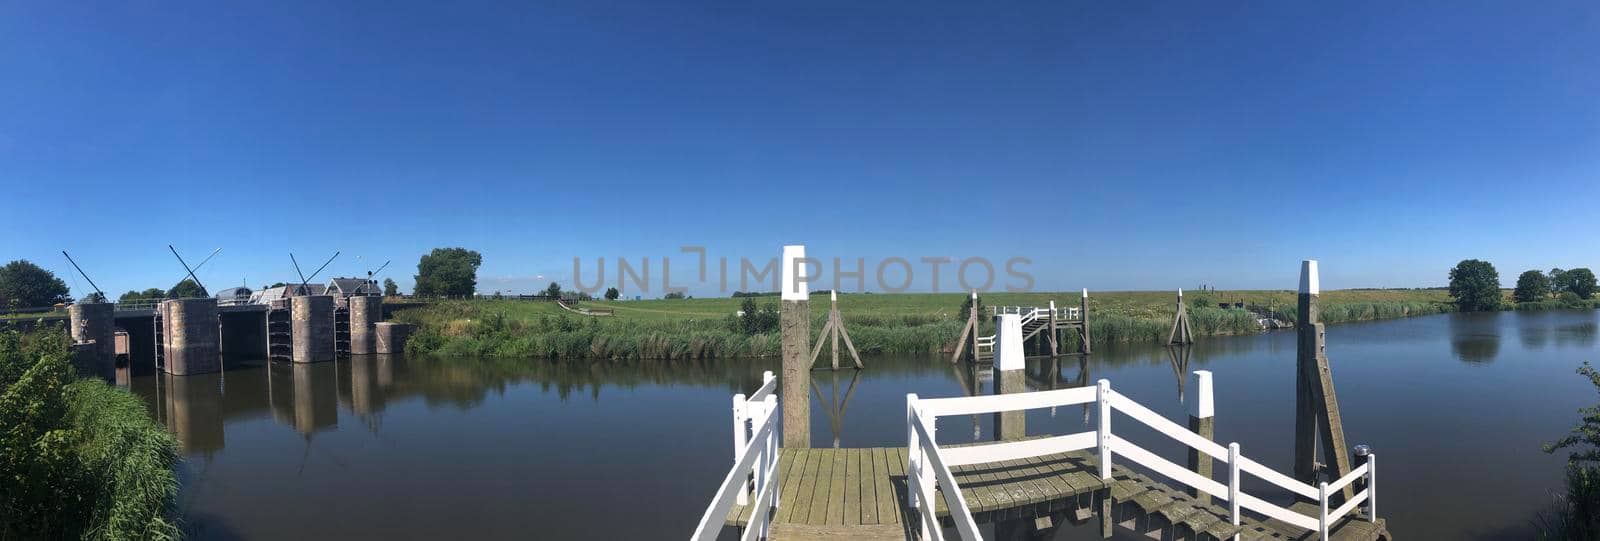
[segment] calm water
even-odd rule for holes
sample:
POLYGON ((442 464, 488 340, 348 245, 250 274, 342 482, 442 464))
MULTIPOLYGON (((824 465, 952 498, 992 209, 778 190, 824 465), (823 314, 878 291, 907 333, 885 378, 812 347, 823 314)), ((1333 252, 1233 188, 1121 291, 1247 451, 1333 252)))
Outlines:
MULTIPOLYGON (((624 363, 569 368, 545 362, 477 359, 421 360, 381 356, 312 365, 248 363, 211 376, 137 378, 132 385, 184 444, 181 507, 197 539, 512 538, 570 539, 603 537, 682 538, 689 533, 731 460, 729 396, 756 388, 762 370, 776 370, 777 361, 624 363)), ((1577 409, 1595 402, 1595 392, 1573 370, 1596 351, 1597 312, 1450 314, 1328 328, 1329 351, 1350 444, 1369 443, 1381 457, 1381 513, 1401 539, 1520 537, 1560 483, 1564 458, 1540 453, 1540 444, 1560 436, 1577 422, 1577 409)), ((1246 454, 1286 472, 1291 464, 1295 335, 1282 333, 1208 339, 1193 348, 1186 367, 1162 348, 1102 346, 1093 358, 1030 362, 1030 386, 1044 389, 1108 378, 1114 387, 1175 420, 1183 418, 1183 373, 1201 368, 1215 372, 1218 440, 1239 442, 1246 454)), ((812 400, 812 433, 815 446, 904 446, 904 394, 934 397, 988 392, 990 376, 956 369, 939 359, 873 357, 866 371, 814 372, 818 389, 812 400)), ((1077 432, 1086 427, 1083 407, 1029 411, 1027 425, 1030 434, 1077 432)), ((989 438, 989 417, 941 419, 938 438, 950 443, 989 438)), ((1182 453, 1148 434, 1131 438, 1181 463, 1182 453)))

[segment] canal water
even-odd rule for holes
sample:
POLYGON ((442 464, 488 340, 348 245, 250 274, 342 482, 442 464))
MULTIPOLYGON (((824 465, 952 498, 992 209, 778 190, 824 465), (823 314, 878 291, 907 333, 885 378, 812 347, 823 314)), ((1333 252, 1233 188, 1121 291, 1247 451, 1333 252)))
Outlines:
MULTIPOLYGON (((220 375, 136 378, 131 385, 183 444, 180 507, 194 539, 685 538, 732 461, 730 396, 757 388, 762 370, 777 370, 778 361, 624 362, 577 366, 534 360, 368 357, 309 365, 238 363, 220 375)), ((1577 424, 1577 410, 1600 399, 1575 369, 1596 352, 1597 311, 1443 315, 1328 327, 1328 349, 1349 442, 1371 444, 1380 458, 1380 513, 1400 539, 1490 539, 1528 537, 1531 522, 1561 484, 1564 459, 1539 450, 1577 424)), ((1174 420, 1184 420, 1189 371, 1204 369, 1215 373, 1217 440, 1240 443, 1245 454, 1285 472, 1291 468, 1295 339, 1291 331, 1203 340, 1185 355, 1158 347, 1101 344, 1092 357, 1029 362, 1029 388, 1062 388, 1108 378, 1113 387, 1174 420)), ((942 359, 873 356, 864 371, 813 372, 812 431, 814 446, 904 446, 905 394, 936 397, 992 392, 990 374, 950 365, 942 359)), ((1028 411, 1028 434, 1081 432, 1093 422, 1083 407, 1028 411)), ((990 439, 990 416, 941 418, 937 438, 948 443, 990 439)), ((1182 451, 1148 432, 1129 438, 1182 464, 1182 451)), ((1063 532, 1063 537, 1086 538, 1093 532, 1063 532)))

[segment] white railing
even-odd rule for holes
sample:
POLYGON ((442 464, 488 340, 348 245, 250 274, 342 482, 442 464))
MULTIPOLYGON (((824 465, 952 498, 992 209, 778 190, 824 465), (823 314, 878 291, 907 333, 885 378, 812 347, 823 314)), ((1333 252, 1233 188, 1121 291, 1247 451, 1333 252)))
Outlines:
POLYGON ((691 539, 705 541, 715 540, 734 505, 748 505, 752 493, 757 507, 751 514, 741 539, 765 539, 768 535, 772 513, 779 505, 779 486, 778 457, 782 446, 776 431, 778 416, 777 397, 774 393, 778 382, 771 371, 763 373, 763 385, 747 398, 743 393, 733 396, 734 442, 734 463, 699 523, 691 539))
POLYGON ((962 540, 982 539, 950 468, 964 465, 990 463, 1094 448, 1098 454, 1099 475, 1104 481, 1112 478, 1112 465, 1119 456, 1184 485, 1228 501, 1232 525, 1240 525, 1242 509, 1316 532, 1326 541, 1330 527, 1365 501, 1368 521, 1375 521, 1375 455, 1369 454, 1366 463, 1337 480, 1312 487, 1241 455, 1237 442, 1224 447, 1169 420, 1111 389, 1109 380, 1100 380, 1097 386, 1050 391, 971 397, 920 399, 913 393, 907 397, 910 499, 912 507, 921 515, 922 539, 943 539, 941 529, 934 513, 934 490, 939 488, 962 540), (1097 403, 1099 414, 1095 431, 1045 438, 942 449, 934 438, 937 417, 979 414, 1084 404, 1097 403), (1113 409, 1178 442, 1227 464, 1229 473, 1227 486, 1180 466, 1115 435, 1112 430, 1113 409), (1242 475, 1249 474, 1295 494, 1319 501, 1321 511, 1318 517, 1308 516, 1240 491, 1242 475), (1361 478, 1366 478, 1366 487, 1334 510, 1329 510, 1330 497, 1361 478))
POLYGON ((993 355, 996 336, 994 335, 977 337, 974 346, 974 356, 993 355))
POLYGON ((1041 318, 1047 318, 1053 313, 1058 319, 1071 320, 1080 319, 1081 307, 1058 307, 1054 308, 1044 307, 1000 306, 990 307, 991 316, 996 316, 1004 314, 1016 314, 1022 316, 1022 322, 1025 326, 1029 322, 1041 318))

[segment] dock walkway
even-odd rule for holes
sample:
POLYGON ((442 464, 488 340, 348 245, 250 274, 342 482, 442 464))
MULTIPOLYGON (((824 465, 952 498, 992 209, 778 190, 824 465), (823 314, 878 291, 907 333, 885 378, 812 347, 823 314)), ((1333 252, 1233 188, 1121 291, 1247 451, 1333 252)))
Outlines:
MULTIPOLYGON (((1049 519, 1085 523, 1098 514, 1096 507, 1106 496, 1117 527, 1166 539, 1228 539, 1238 534, 1240 539, 1317 539, 1318 533, 1277 521, 1244 520, 1238 527, 1229 522, 1229 509, 1199 502, 1185 493, 1120 466, 1114 466, 1111 482, 1101 482, 1095 457, 1081 450, 996 463, 959 466, 951 469, 977 522, 1049 519)), ((907 448, 799 449, 783 449, 779 458, 780 502, 771 527, 770 540, 914 539, 916 517, 907 501, 907 448)), ((1360 517, 1348 517, 1333 527, 1329 538, 1344 541, 1369 541, 1387 537, 1381 521, 1374 523, 1360 517)), ((725 524, 743 529, 748 523, 754 506, 735 506, 725 524)), ((952 523, 942 497, 935 499, 938 515, 946 526, 952 523)), ((1298 504, 1290 508, 1314 518, 1319 510, 1313 504, 1298 504)))

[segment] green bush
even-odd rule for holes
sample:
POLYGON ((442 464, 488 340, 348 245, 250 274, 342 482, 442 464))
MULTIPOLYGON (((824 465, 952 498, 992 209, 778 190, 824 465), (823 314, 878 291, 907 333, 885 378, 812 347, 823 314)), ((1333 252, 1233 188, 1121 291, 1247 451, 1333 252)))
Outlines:
POLYGON ((62 330, 48 328, 25 336, 13 331, 0 333, 0 428, 0 504, 7 512, 0 515, 0 538, 169 539, 178 537, 179 531, 171 518, 178 487, 172 469, 177 460, 177 446, 172 436, 150 419, 142 403, 131 395, 94 380, 76 381, 68 356, 67 340, 62 330))

